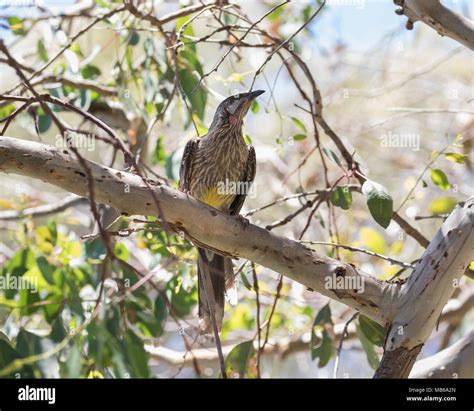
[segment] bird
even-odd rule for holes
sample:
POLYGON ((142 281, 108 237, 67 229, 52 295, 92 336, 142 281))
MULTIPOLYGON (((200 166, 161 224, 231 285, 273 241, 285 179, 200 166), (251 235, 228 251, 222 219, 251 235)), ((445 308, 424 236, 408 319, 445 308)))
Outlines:
MULTIPOLYGON (((179 180, 179 190, 186 193, 199 201, 230 215, 239 216, 245 225, 249 222, 239 214, 256 174, 256 156, 254 147, 245 142, 242 130, 244 118, 255 99, 262 94, 265 90, 256 90, 230 96, 222 101, 217 108, 207 134, 199 138, 192 138, 186 143, 180 165, 179 180)), ((213 317, 218 333, 222 328, 226 289, 232 287, 234 280, 234 273, 231 259, 197 246, 198 255, 197 262, 199 327, 202 333, 216 332, 212 326, 213 317), (206 294, 206 274, 210 280, 213 296, 206 294)))

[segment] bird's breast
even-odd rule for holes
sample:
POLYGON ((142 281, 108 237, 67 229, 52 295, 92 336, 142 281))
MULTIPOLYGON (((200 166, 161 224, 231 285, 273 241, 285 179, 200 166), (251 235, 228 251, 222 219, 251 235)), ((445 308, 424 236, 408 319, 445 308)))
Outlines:
POLYGON ((199 200, 223 211, 227 211, 236 195, 238 188, 238 184, 242 178, 248 156, 248 149, 245 143, 240 144, 227 140, 221 140, 217 142, 207 141, 202 141, 193 161, 192 170, 192 176, 190 188, 190 194, 199 200))

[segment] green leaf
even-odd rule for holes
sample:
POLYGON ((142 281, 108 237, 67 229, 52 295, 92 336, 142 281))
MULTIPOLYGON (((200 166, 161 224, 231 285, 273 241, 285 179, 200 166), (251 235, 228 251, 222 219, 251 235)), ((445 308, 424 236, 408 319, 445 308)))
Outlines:
POLYGON ((430 212, 433 214, 449 214, 454 208, 457 204, 458 202, 455 198, 449 197, 440 197, 436 199, 435 199, 430 203, 429 208, 430 212))
POLYGON ((1 107, 0 108, 0 119, 2 119, 8 116, 14 112, 15 110, 15 106, 12 102, 1 107))
POLYGON ((4 324, 5 324, 12 310, 9 306, 1 304, 0 305, 0 328, 4 329, 3 328, 4 324))
POLYGON ((114 244, 114 252, 118 258, 119 258, 122 260, 127 261, 129 257, 130 254, 127 247, 124 243, 118 242, 114 244))
POLYGON ((251 111, 254 113, 258 113, 259 109, 259 105, 257 100, 253 100, 251 106, 251 111))
POLYGON ((292 137, 294 141, 299 141, 303 140, 307 138, 307 135, 305 134, 295 134, 297 135, 293 135, 292 137))
POLYGON ((36 302, 37 304, 40 300, 39 294, 37 290, 33 290, 29 288, 22 288, 19 292, 20 297, 18 302, 21 307, 20 311, 20 315, 27 316, 39 310, 41 307, 35 305, 36 302))
MULTIPOLYGON (((189 16, 184 16, 177 19, 176 20, 176 30, 177 32, 181 30, 182 26, 189 21, 191 17, 189 16)), ((194 31, 191 23, 187 24, 186 24, 185 28, 182 33, 188 36, 194 36, 194 31)), ((192 43, 188 43, 190 42, 185 38, 182 38, 182 40, 185 44, 187 49, 188 48, 192 50, 192 51, 196 52, 196 45, 192 43)))
POLYGON ((183 286, 180 277, 187 275, 185 271, 190 269, 186 266, 183 266, 180 270, 179 277, 175 277, 168 282, 168 287, 171 293, 170 301, 175 313, 179 317, 184 317, 189 314, 197 302, 197 287, 195 283, 192 289, 188 292, 183 286))
POLYGON ((167 157, 168 157, 165 151, 163 141, 163 136, 159 136, 156 142, 155 148, 152 159, 152 163, 155 165, 159 164, 160 165, 165 166, 167 157))
POLYGON ((243 283, 246 288, 251 291, 253 290, 253 287, 248 280, 245 274, 241 270, 240 276, 243 283))
POLYGON ((179 55, 187 61, 189 67, 194 70, 196 71, 202 76, 204 72, 201 64, 198 58, 196 52, 189 48, 186 50, 187 49, 182 49, 179 54, 179 55))
POLYGON ((328 302, 320 311, 319 311, 315 319, 313 326, 316 325, 333 324, 331 316, 331 312, 330 307, 328 302))
POLYGON ((84 79, 95 79, 99 76, 101 75, 101 71, 98 67, 94 65, 88 64, 82 68, 81 73, 84 79))
POLYGON ((23 328, 21 328, 17 336, 16 343, 16 349, 22 357, 26 357, 39 354, 43 352, 43 339, 37 335, 27 331, 23 328))
POLYGON ((448 178, 444 172, 440 169, 432 169, 431 172, 431 178, 434 184, 438 187, 443 190, 447 190, 451 187, 448 178))
POLYGON ((81 352, 79 346, 73 345, 69 351, 67 355, 65 367, 66 375, 67 378, 79 378, 81 375, 81 352))
POLYGON ((37 52, 40 58, 45 62, 46 62, 50 59, 49 58, 46 48, 42 39, 39 39, 37 43, 37 52))
POLYGON ((52 120, 50 116, 45 114, 42 114, 38 116, 38 122, 37 120, 38 130, 41 134, 42 133, 46 132, 50 127, 52 123, 52 120))
POLYGON ((0 369, 4 368, 11 363, 11 362, 20 357, 19 353, 6 341, 2 338, 0 338, 0 369))
POLYGON ((332 356, 333 352, 332 340, 329 334, 328 330, 333 325, 329 303, 328 303, 319 311, 314 321, 311 334, 311 356, 312 360, 319 358, 318 367, 324 367, 329 361, 332 356))
POLYGON ((40 272, 42 276, 50 285, 54 285, 54 281, 53 274, 56 269, 56 267, 55 266, 50 264, 46 258, 42 256, 41 256, 36 259, 36 263, 40 272))
POLYGON ((125 340, 126 352, 128 360, 131 366, 132 372, 132 376, 136 378, 148 378, 150 373, 149 371, 148 364, 149 354, 145 351, 143 341, 135 334, 130 330, 128 330, 125 336, 125 340))
POLYGON ((385 187, 371 180, 366 180, 362 187, 362 192, 366 198, 368 207, 371 214, 375 221, 384 228, 387 228, 390 223, 393 213, 393 202, 392 198, 385 187))
POLYGON ((134 46, 138 44, 140 39, 140 38, 139 34, 135 31, 132 31, 129 38, 128 43, 130 46, 134 46))
POLYGON ((312 343, 311 356, 312 360, 319 358, 318 367, 321 368, 327 365, 330 360, 332 356, 333 351, 332 340, 325 328, 322 332, 322 336, 318 338, 319 342, 316 342, 316 338, 312 343))
POLYGON ((197 114, 200 120, 204 120, 205 109, 207 98, 207 94, 205 89, 201 83, 198 87, 197 85, 199 81, 198 79, 189 68, 180 70, 179 74, 180 78, 180 82, 184 92, 190 102, 192 110, 197 114))
POLYGON ((356 328, 356 334, 360 341, 366 353, 367 359, 371 368, 375 369, 377 368, 379 363, 379 359, 377 354, 375 351, 374 346, 367 338, 361 329, 359 325, 357 325, 356 328))
POLYGON ((467 156, 463 154, 451 152, 452 153, 446 153, 445 156, 449 161, 455 162, 460 164, 464 164, 467 156))
POLYGON ((177 150, 173 152, 172 152, 170 156, 166 159, 165 169, 167 177, 172 180, 176 180, 178 178, 179 174, 179 169, 181 160, 180 156, 177 155, 177 150))
POLYGON ((341 208, 345 210, 347 210, 351 207, 352 203, 352 196, 351 192, 347 186, 343 187, 338 186, 332 193, 331 196, 331 201, 333 205, 341 208))
POLYGON ((360 314, 359 319, 359 325, 361 330, 369 341, 373 344, 382 347, 384 343, 385 331, 383 327, 379 324, 373 320, 366 316, 360 314))
POLYGON ((341 160, 339 158, 331 149, 327 148, 323 148, 323 152, 331 161, 340 166, 342 166, 341 160))
POLYGON ((307 133, 307 130, 304 124, 298 119, 294 117, 291 117, 291 119, 296 126, 306 133, 307 133))
POLYGON ((168 313, 168 309, 164 300, 161 296, 158 296, 155 301, 154 306, 154 315, 160 327, 159 335, 161 335, 164 329, 164 325, 165 325, 168 313))
POLYGON ((57 318, 52 322, 51 329, 50 337, 54 342, 58 343, 62 341, 67 337, 67 333, 62 320, 59 316, 59 318, 57 318))
POLYGON ((23 20, 20 18, 16 16, 9 16, 7 19, 8 23, 13 34, 18 35, 25 35, 26 31, 23 20))
POLYGON ((28 247, 19 251, 12 257, 8 263, 7 268, 7 273, 16 276, 21 276, 27 271, 34 266, 35 262, 35 258, 33 253, 28 247))
POLYGON ((95 239, 85 243, 85 247, 86 255, 88 258, 97 259, 101 259, 105 257, 106 252, 104 244, 102 240, 100 239, 95 239))
POLYGON ((247 368, 251 359, 254 357, 255 353, 254 345, 253 344, 253 339, 239 344, 232 349, 225 360, 225 364, 226 372, 231 376, 237 376, 240 378, 244 378, 248 372, 247 368))

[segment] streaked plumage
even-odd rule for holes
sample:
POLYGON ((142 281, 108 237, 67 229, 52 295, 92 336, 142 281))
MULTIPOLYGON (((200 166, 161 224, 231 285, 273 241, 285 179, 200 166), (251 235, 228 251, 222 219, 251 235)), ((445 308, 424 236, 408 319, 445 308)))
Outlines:
MULTIPOLYGON (((184 151, 180 171, 180 189, 187 192, 195 198, 224 212, 234 215, 239 214, 247 193, 235 193, 221 192, 218 187, 226 182, 246 182, 250 183, 254 180, 256 168, 255 149, 245 143, 242 133, 242 121, 254 99, 264 91, 256 91, 226 98, 218 107, 207 135, 199 139, 193 139, 188 142, 184 151)), ((218 328, 221 328, 224 309, 224 299, 225 289, 233 283, 234 274, 231 260, 209 251, 198 248, 199 315, 202 319, 201 328, 208 333, 210 326, 210 316, 202 282, 199 280, 204 271, 208 271, 211 279, 215 303, 214 311, 218 328)))

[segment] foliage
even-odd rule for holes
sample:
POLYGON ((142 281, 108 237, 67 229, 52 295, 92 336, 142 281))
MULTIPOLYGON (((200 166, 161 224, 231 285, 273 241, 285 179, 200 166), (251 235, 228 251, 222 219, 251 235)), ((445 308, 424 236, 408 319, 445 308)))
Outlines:
MULTIPOLYGON (((80 134, 94 138, 94 153, 81 145, 78 150, 105 166, 113 156, 116 168, 122 168, 120 146, 123 142, 138 159, 142 170, 154 170, 146 175, 176 188, 182 149, 188 138, 206 135, 214 110, 222 97, 258 85, 268 90, 269 100, 254 100, 248 114, 250 126, 243 131, 245 141, 258 147, 258 199, 248 199, 248 209, 260 208, 254 222, 262 226, 283 220, 287 234, 362 247, 371 255, 330 247, 328 254, 357 266, 369 266, 384 279, 396 268, 377 258, 377 254, 397 255, 409 262, 420 256, 416 242, 405 244, 407 234, 394 221, 394 211, 405 218, 409 210, 435 217, 450 213, 463 196, 463 172, 471 166, 462 135, 447 136, 444 147, 429 148, 409 157, 400 175, 379 172, 384 162, 369 148, 378 134, 362 133, 350 149, 321 122, 322 114, 316 112, 322 101, 312 101, 320 72, 309 67, 310 77, 294 62, 315 39, 311 19, 321 2, 277 6, 266 18, 272 29, 260 24, 238 45, 246 19, 234 13, 204 11, 180 16, 163 27, 153 23, 153 13, 144 18, 127 10, 99 20, 100 30, 91 30, 74 39, 61 23, 52 32, 34 40, 32 55, 26 62, 28 76, 43 66, 34 76, 35 89, 56 99, 43 105, 3 100, 0 105, 1 127, 11 118, 12 128, 24 130, 42 141, 57 145, 58 135, 54 114, 80 134), (117 138, 113 151, 109 133, 99 126, 104 121, 117 138), (289 28, 305 26, 287 45, 289 28), (100 119, 95 125, 85 120, 80 111, 100 119), (262 56, 269 56, 261 70, 253 66, 262 56), (285 86, 280 95, 275 91, 280 82, 285 86), (301 101, 295 106, 292 92, 301 101), (219 22, 226 30, 213 27, 219 22)), ((148 346, 170 344, 188 349, 189 339, 183 328, 196 331, 195 311, 198 298, 194 245, 178 233, 168 232, 152 218, 136 223, 135 216, 119 216, 108 245, 95 231, 92 217, 86 222, 82 212, 37 218, 22 216, 11 233, 0 233, 10 255, 1 261, 0 278, 22 286, 0 289, 0 377, 29 378, 53 377, 77 378, 147 378, 155 376, 148 346)), ((254 378, 260 374, 258 341, 296 339, 311 335, 307 354, 319 368, 330 367, 336 352, 335 323, 348 320, 340 305, 309 297, 309 291, 285 280, 275 283, 275 274, 258 267, 258 288, 248 262, 235 260, 237 305, 227 304, 221 339, 234 345, 225 358, 225 370, 231 377, 254 378)), ((371 368, 377 367, 386 329, 366 316, 359 315, 355 331, 371 368)), ((22 210, 36 205, 42 193, 34 191, 0 198, 0 210, 22 210)), ((35 17, 8 16, 5 23, 13 39, 25 39, 38 22, 35 17)), ((354 119, 340 113, 336 106, 331 113, 337 129, 352 129, 354 119)), ((94 17, 112 11, 122 3, 100 1, 94 2, 94 17)), ((359 115, 362 105, 359 98, 348 103, 359 115)), ((354 86, 348 81, 333 88, 346 91, 354 86)), ((392 162, 402 161, 401 155, 391 150, 392 162)), ((360 122, 369 124, 374 106, 360 122)), ((338 79, 342 64, 333 70, 338 79)), ((372 87, 373 78, 362 79, 372 87)))

